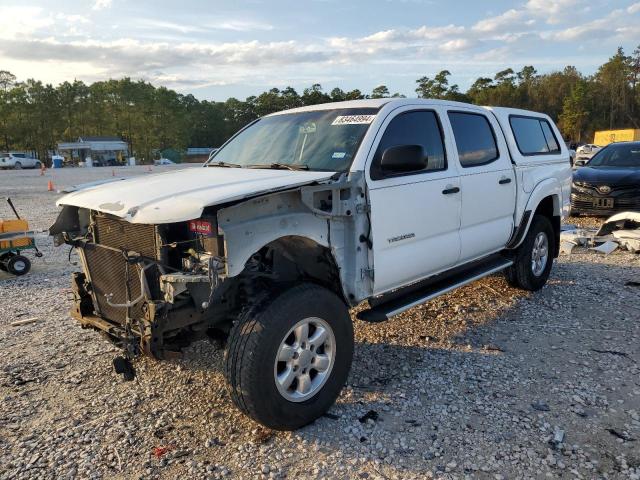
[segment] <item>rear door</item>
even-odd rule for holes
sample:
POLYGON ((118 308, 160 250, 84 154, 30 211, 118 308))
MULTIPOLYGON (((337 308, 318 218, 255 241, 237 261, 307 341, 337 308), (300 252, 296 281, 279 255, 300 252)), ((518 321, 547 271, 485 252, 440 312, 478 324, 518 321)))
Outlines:
POLYGON ((505 246, 513 231, 516 199, 516 187, 515 174, 504 139, 497 121, 492 115, 483 113, 477 110, 456 107, 448 110, 447 115, 456 147, 453 156, 460 170, 461 192, 461 218, 460 229, 461 251, 460 262, 466 262, 500 250, 505 246))
POLYGON ((397 110, 385 121, 374 143, 373 155, 368 164, 368 183, 371 208, 371 237, 373 243, 374 293, 379 294, 402 285, 416 281, 453 266, 457 263, 460 251, 459 225, 460 219, 460 185, 456 164, 448 159, 452 146, 445 138, 441 121, 444 110, 439 107, 419 109, 404 107, 397 110), (382 153, 388 148, 400 145, 421 145, 427 156, 427 167, 422 170, 397 173, 384 172, 380 164, 382 153))

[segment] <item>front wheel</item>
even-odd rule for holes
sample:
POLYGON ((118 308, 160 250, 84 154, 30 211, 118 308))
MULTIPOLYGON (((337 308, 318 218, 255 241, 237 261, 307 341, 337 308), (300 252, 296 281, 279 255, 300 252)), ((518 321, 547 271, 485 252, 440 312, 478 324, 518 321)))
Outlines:
POLYGON ((22 165, 21 162, 15 162, 14 167, 14 169, 18 170, 22 169, 22 165))
POLYGON ((551 270, 555 248, 555 238, 553 228, 548 218, 540 215, 534 215, 527 236, 516 252, 513 265, 505 270, 505 275, 508 283, 516 287, 531 291, 539 290, 546 284, 551 270))
POLYGON ((241 314, 231 330, 225 355, 225 374, 228 382, 232 399, 238 408, 258 422, 270 428, 278 430, 293 430, 312 422, 328 410, 334 402, 347 379, 353 355, 353 327, 346 305, 335 293, 314 284, 302 284, 285 291, 271 300, 247 309, 241 314))

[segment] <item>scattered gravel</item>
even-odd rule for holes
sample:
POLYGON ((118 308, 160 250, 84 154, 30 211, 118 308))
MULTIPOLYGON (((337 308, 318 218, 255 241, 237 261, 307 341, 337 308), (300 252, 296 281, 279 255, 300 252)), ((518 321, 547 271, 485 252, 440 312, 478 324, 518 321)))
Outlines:
MULTIPOLYGON (((296 432, 269 432, 235 410, 226 392, 222 371, 222 352, 207 342, 194 343, 180 361, 137 360, 137 381, 126 383, 112 372, 111 362, 117 351, 96 332, 81 329, 68 315, 69 274, 78 268, 68 263, 69 248, 54 249, 44 234, 39 241, 45 257, 34 260, 34 268, 28 276, 14 279, 0 271, 0 478, 359 478, 368 479, 441 478, 640 478, 640 289, 624 283, 640 280, 640 256, 619 250, 606 257, 580 248, 556 261, 548 286, 533 295, 509 288, 501 276, 493 276, 420 306, 385 324, 368 324, 355 320, 356 346, 352 375, 337 403, 324 418, 296 432), (39 320, 16 326, 12 322, 35 317, 39 320)), ((45 191, 49 178, 58 187, 112 176, 112 168, 50 170, 44 178, 36 171, 0 172, 0 192, 9 195, 35 228, 46 228, 56 218, 55 193, 45 191)), ((115 169, 116 176, 147 174, 144 167, 115 169)), ((596 227, 601 220, 580 218, 570 222, 596 227)))

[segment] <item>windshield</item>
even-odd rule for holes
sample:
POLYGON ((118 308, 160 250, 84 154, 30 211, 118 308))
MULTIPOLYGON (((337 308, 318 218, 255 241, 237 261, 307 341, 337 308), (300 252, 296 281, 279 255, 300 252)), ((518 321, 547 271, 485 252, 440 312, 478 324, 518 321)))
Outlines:
POLYGON ((622 143, 618 144, 611 144, 601 150, 589 161, 588 165, 591 167, 605 166, 618 167, 640 167, 640 143, 622 143))
POLYGON ((245 167, 262 168, 284 168, 342 172, 348 170, 367 129, 374 119, 378 110, 373 108, 352 108, 283 114, 261 118, 238 134, 215 154, 207 164, 211 166, 228 164, 245 167))

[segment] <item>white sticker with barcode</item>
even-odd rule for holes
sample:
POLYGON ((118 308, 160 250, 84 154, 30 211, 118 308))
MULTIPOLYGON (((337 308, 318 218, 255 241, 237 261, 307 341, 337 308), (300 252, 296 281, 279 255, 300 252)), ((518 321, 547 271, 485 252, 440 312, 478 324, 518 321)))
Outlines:
POLYGON ((366 124, 370 124, 375 120, 376 115, 346 115, 344 116, 339 116, 333 121, 331 125, 347 125, 366 124))

